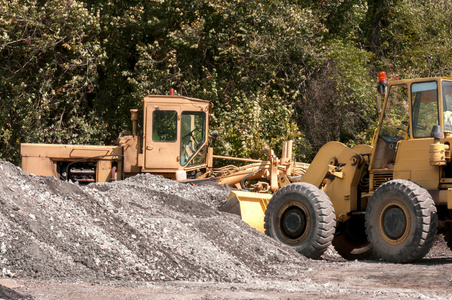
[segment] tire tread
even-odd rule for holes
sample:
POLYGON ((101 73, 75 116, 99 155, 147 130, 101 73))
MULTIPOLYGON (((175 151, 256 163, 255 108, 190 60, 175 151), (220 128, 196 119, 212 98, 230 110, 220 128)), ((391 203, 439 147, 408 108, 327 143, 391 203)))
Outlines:
POLYGON ((413 204, 415 220, 417 220, 415 227, 421 230, 414 229, 414 233, 413 242, 406 247, 406 251, 402 254, 395 256, 390 256, 380 247, 372 234, 375 225, 370 221, 370 217, 366 217, 366 231, 369 240, 373 246, 376 255, 386 261, 398 263, 408 263, 416 261, 424 257, 429 251, 433 245, 435 239, 437 227, 437 217, 435 204, 430 194, 423 188, 417 184, 411 181, 402 179, 395 179, 387 182, 380 186, 376 191, 369 202, 366 212, 366 216, 368 216, 373 213, 374 207, 377 203, 381 194, 387 191, 393 190, 401 192, 408 197, 409 201, 413 204))
POLYGON ((272 213, 278 210, 280 200, 284 195, 293 193, 300 194, 304 194, 311 201, 318 219, 318 231, 315 235, 314 240, 301 251, 297 250, 300 253, 309 258, 317 259, 322 255, 331 244, 334 235, 336 222, 335 217, 334 208, 330 200, 326 194, 312 184, 304 183, 293 183, 282 188, 277 191, 272 198, 269 203, 266 210, 264 220, 264 226, 266 235, 276 238, 272 234, 271 223, 272 213))

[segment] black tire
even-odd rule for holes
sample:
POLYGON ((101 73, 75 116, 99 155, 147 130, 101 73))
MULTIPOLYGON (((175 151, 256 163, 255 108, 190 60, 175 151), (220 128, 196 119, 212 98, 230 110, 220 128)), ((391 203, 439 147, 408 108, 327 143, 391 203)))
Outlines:
POLYGON ((367 238, 365 230, 365 221, 364 216, 353 216, 345 222, 338 224, 334 238, 332 244, 339 255, 348 260, 357 260, 372 259, 374 258, 372 248, 367 238))
POLYGON ((437 221, 436 208, 431 196, 425 189, 410 181, 398 179, 387 182, 379 187, 372 196, 366 210, 366 232, 370 243, 375 254, 382 259, 389 262, 400 263, 407 263, 416 261, 424 257, 432 247, 436 235, 437 221))
POLYGON ((326 194, 312 184, 304 183, 294 183, 286 186, 278 190, 271 199, 267 207, 265 214, 264 225, 266 234, 292 247, 298 252, 306 257, 316 259, 320 257, 331 244, 335 230, 335 215, 333 206, 330 200, 326 194))

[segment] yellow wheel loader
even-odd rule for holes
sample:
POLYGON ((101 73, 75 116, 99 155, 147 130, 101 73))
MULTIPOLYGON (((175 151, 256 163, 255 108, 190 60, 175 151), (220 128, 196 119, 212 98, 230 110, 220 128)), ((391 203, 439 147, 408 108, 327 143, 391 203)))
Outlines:
POLYGON ((350 148, 338 142, 327 143, 319 151, 302 178, 282 187, 273 195, 265 209, 264 225, 265 233, 292 247, 307 257, 317 258, 332 244, 341 256, 347 259, 361 259, 376 257, 389 262, 406 263, 418 260, 425 256, 432 246, 437 233, 443 233, 450 247, 452 243, 452 166, 450 145, 452 141, 450 134, 452 126, 452 78, 433 78, 387 81, 385 73, 381 71, 379 78, 377 105, 381 113, 372 146, 360 145, 350 148))

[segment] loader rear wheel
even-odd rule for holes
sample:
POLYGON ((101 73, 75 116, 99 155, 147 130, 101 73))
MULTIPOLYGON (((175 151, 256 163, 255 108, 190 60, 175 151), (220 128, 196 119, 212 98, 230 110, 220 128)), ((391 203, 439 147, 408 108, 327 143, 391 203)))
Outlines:
POLYGON ((327 195, 322 191, 313 185, 306 183, 294 183, 286 186, 278 190, 271 199, 266 209, 265 214, 264 225, 266 234, 292 247, 298 252, 306 257, 315 259, 320 257, 326 250, 331 243, 334 236, 335 226, 335 217, 333 205, 327 195))
POLYGON ((365 231, 365 221, 364 216, 358 215, 360 216, 353 216, 345 222, 339 224, 336 230, 336 233, 332 242, 335 249, 342 257, 348 260, 365 259, 369 259, 373 258, 372 254, 373 254, 371 245, 367 238, 365 231))
POLYGON ((366 210, 366 232, 371 245, 375 254, 379 257, 386 261, 398 263, 406 263, 418 260, 425 256, 432 247, 436 233, 437 223, 436 207, 430 195, 425 189, 410 181, 406 180, 392 180, 380 186, 372 196, 366 210))

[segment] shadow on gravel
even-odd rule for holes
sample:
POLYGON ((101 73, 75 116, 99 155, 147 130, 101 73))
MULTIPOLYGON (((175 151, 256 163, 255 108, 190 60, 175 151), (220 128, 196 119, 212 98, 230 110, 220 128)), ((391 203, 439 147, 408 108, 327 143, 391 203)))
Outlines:
POLYGON ((23 295, 11 289, 4 286, 0 285, 0 299, 13 300, 33 300, 34 298, 28 295, 23 295))
POLYGON ((408 263, 396 263, 388 262, 381 260, 361 260, 358 262, 373 264, 380 264, 401 265, 424 265, 428 266, 435 265, 447 265, 452 264, 452 258, 423 258, 422 260, 414 262, 408 263))
POLYGON ((452 258, 425 258, 420 261, 414 263, 412 264, 423 265, 445 265, 452 264, 452 258))

